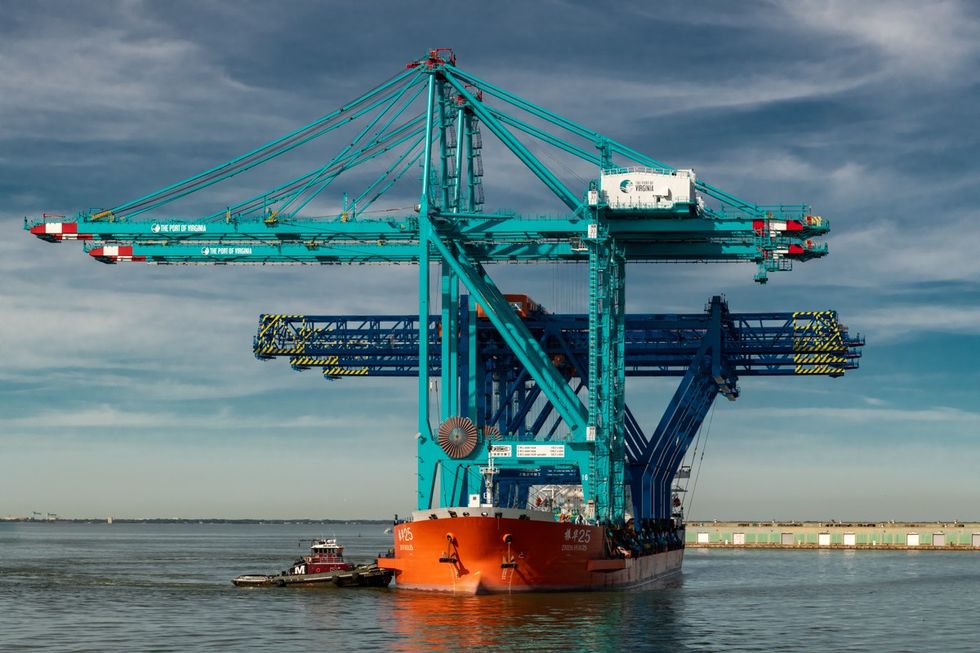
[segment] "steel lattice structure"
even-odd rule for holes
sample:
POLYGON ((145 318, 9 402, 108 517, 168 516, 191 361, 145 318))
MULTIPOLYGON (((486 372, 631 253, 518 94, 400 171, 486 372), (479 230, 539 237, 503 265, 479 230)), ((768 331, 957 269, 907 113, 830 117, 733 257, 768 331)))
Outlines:
MULTIPOLYGON (((721 393, 732 401, 739 395, 737 381, 740 376, 818 375, 835 377, 857 368, 863 338, 850 335, 833 310, 784 313, 730 313, 723 297, 713 297, 702 314, 627 315, 625 319, 625 373, 626 377, 677 376, 684 378, 668 407, 667 416, 648 437, 627 406, 625 423, 626 459, 632 487, 633 514, 648 517, 669 517, 670 483, 714 399, 721 393), (657 505, 642 502, 643 497, 661 499, 657 505), (656 480, 656 493, 649 487, 656 480)), ((459 361, 457 386, 465 392, 469 364, 474 363, 478 385, 472 422, 497 434, 508 434, 508 438, 484 438, 472 457, 443 461, 439 500, 444 505, 463 505, 469 492, 480 487, 482 477, 471 459, 484 460, 492 447, 514 449, 522 443, 559 441, 560 420, 554 419, 551 403, 542 400, 540 387, 530 383, 527 372, 488 320, 477 318, 474 358, 468 352, 468 296, 459 298, 459 331, 456 336, 459 361)), ((253 348, 258 359, 286 358, 295 370, 320 369, 327 380, 370 377, 417 377, 420 328, 416 315, 345 315, 331 316, 268 314, 261 316, 253 348)), ((587 378, 589 321, 587 314, 555 315, 540 311, 522 318, 529 330, 571 386, 582 389, 587 378)), ((502 479, 500 494, 523 506, 530 484, 545 484, 556 475, 554 466, 542 468, 539 459, 521 460, 521 478, 502 479), (514 492, 505 487, 519 482, 514 492)), ((431 315, 425 331, 430 342, 429 376, 441 376, 443 363, 438 350, 443 334, 440 316, 431 315)), ((562 471, 562 483, 580 483, 577 469, 562 471)))
MULTIPOLYGON (((693 261, 755 262, 757 281, 765 282, 769 273, 827 254, 827 247, 813 240, 829 231, 829 223, 803 206, 760 206, 733 196, 697 178, 693 171, 676 169, 601 134, 577 124, 458 68, 451 50, 439 49, 342 107, 282 137, 182 181, 117 206, 80 211, 74 220, 24 222, 30 232, 48 241, 81 240, 88 255, 107 263, 130 261, 158 264, 299 264, 376 263, 417 265, 419 277, 414 364, 418 380, 418 507, 459 500, 436 488, 441 473, 443 487, 454 459, 438 442, 437 427, 452 419, 455 454, 468 450, 469 431, 456 419, 479 420, 477 396, 484 390, 477 369, 477 306, 485 314, 504 358, 562 424, 567 437, 549 450, 525 449, 527 456, 495 457, 498 468, 520 470, 530 460, 539 467, 574 468, 596 519, 619 520, 625 514, 628 487, 639 515, 662 515, 681 448, 642 438, 626 407, 623 393, 635 345, 625 307, 626 262, 693 261), (588 263, 588 312, 577 320, 579 341, 569 346, 580 361, 575 384, 526 322, 512 308, 483 264, 514 261, 579 261, 588 263), (176 215, 174 204, 236 177, 330 138, 344 138, 333 155, 310 169, 230 204, 223 199, 201 216, 176 215), (493 135, 501 153, 519 162, 562 209, 558 216, 485 210, 483 132, 493 135), (421 173, 415 209, 376 215, 375 201, 398 194, 416 167, 421 173), (338 179, 350 180, 362 189, 336 210, 314 217, 338 179), (577 184, 563 177, 561 167, 542 162, 545 154, 564 157, 592 170, 593 179, 577 184), (443 332, 461 337, 429 338, 431 287, 439 288, 438 323, 443 332), (431 409, 430 376, 441 377, 439 410, 431 409), (461 288, 472 300, 461 304, 461 288)), ((717 392, 734 393, 733 358, 722 356, 722 328, 710 328, 672 363, 651 351, 643 369, 685 369, 679 393, 664 419, 664 433, 688 432, 717 392)), ((843 356, 839 342, 833 352, 799 350, 792 355, 843 356)), ((488 453, 485 433, 483 443, 466 456, 471 464, 488 453)), ((822 373, 834 375, 849 367, 835 360, 822 373)), ((821 369, 815 357, 800 364, 802 369, 821 369)), ((824 335, 796 334, 798 342, 824 335)), ((348 359, 332 367, 351 369, 348 359)), ((710 309, 727 313, 720 302, 710 309)), ((501 441, 518 440, 503 432, 501 441)))

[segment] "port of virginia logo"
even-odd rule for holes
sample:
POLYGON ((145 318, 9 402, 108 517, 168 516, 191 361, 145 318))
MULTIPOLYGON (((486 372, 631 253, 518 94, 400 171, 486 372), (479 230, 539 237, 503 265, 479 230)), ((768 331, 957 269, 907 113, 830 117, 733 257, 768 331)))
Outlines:
POLYGON ((637 183, 630 179, 624 179, 619 186, 621 193, 628 194, 634 192, 656 192, 654 184, 651 182, 642 180, 637 183))

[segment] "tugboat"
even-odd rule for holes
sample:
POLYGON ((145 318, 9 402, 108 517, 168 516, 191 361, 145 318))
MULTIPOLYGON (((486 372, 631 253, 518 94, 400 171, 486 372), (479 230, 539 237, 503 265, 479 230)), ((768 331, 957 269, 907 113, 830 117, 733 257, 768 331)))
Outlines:
POLYGON ((315 539, 310 548, 310 554, 295 561, 288 570, 284 570, 277 575, 249 574, 238 576, 231 581, 235 586, 293 586, 300 587, 323 586, 350 587, 385 587, 390 583, 393 574, 392 570, 380 569, 376 564, 358 565, 345 561, 343 557, 343 546, 337 543, 336 539, 315 539))

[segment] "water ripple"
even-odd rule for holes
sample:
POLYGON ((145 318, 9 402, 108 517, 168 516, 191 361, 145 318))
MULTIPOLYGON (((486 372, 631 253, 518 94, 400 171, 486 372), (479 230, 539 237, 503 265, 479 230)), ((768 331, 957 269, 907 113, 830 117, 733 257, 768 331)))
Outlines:
MULTIPOLYGON (((228 580, 239 573, 283 569, 300 551, 297 540, 322 535, 304 526, 144 525, 83 526, 39 524, 0 531, 0 651, 340 651, 396 651, 410 653, 436 651, 691 651, 977 651, 977 631, 972 616, 980 612, 980 570, 976 553, 760 551, 689 550, 682 582, 667 589, 649 592, 461 597, 387 590, 247 589, 233 587, 228 580)), ((330 527, 355 557, 366 559, 389 544, 376 524, 330 527)))

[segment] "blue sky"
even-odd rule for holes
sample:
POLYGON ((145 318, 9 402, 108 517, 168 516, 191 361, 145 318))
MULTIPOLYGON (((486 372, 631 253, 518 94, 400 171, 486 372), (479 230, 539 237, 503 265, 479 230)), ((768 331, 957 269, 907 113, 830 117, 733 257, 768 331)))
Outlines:
MULTIPOLYGON (((621 3, 613 9, 586 2, 495 3, 492 10, 458 3, 346 3, 8 2, 0 37, 0 361, 0 515, 51 512, 67 516, 380 517, 409 509, 414 488, 414 383, 409 380, 353 380, 327 384, 315 374, 252 358, 251 343, 259 313, 412 312, 417 288, 414 268, 211 268, 96 265, 73 244, 47 245, 22 232, 23 217, 117 204, 219 163, 327 112, 386 78, 432 47, 453 46, 462 68, 677 167, 691 167, 716 186, 757 203, 807 203, 832 222, 829 256, 755 286, 752 265, 631 266, 628 306, 633 311, 698 311, 712 294, 725 293, 734 311, 837 309, 843 321, 868 337, 861 370, 842 379, 743 378, 741 399, 716 405, 690 517, 706 519, 980 519, 980 255, 977 106, 980 95, 980 10, 966 2, 745 2, 621 3)), ((532 181, 517 165, 492 164, 488 142, 487 205, 533 210, 532 181)), ((576 270, 533 275, 523 266, 498 271, 505 292, 527 291, 553 309, 574 301, 553 289, 555 278, 574 282, 576 270)), ((651 429, 674 386, 654 379, 631 386, 627 400, 651 429)))

